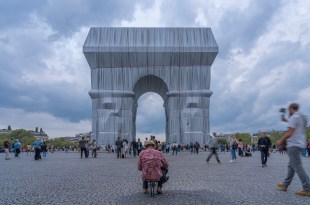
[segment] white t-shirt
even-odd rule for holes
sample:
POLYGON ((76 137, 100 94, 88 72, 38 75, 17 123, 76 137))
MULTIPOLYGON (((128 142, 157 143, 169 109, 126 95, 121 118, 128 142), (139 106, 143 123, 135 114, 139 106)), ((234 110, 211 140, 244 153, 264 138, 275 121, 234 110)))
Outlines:
POLYGON ((306 126, 307 126, 302 114, 298 112, 296 112, 289 118, 288 123, 288 127, 290 128, 294 128, 295 130, 295 131, 291 137, 287 139, 286 144, 287 142, 287 147, 298 146, 296 147, 305 148, 306 146, 306 126))

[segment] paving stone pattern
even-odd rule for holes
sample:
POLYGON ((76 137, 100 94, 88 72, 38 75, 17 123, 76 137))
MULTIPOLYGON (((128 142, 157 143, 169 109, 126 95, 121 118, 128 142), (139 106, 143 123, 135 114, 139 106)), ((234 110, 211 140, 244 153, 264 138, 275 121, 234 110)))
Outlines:
MULTIPOLYGON (((80 159, 78 153, 58 153, 50 154, 41 161, 34 161, 32 157, 28 157, 23 154, 20 159, 4 160, 4 155, 0 153, 0 204, 84 204, 116 204, 137 205, 156 204, 160 205, 173 204, 197 205, 218 204, 292 204, 297 205, 310 204, 310 198, 293 195, 295 191, 301 189, 301 184, 296 176, 287 193, 276 190, 276 184, 286 176, 287 156, 276 153, 269 158, 269 167, 263 169, 260 165, 260 156, 257 151, 252 158, 238 158, 236 163, 228 163, 230 154, 219 154, 223 164, 218 165, 213 157, 209 165, 204 162, 208 153, 192 154, 183 151, 176 156, 166 155, 170 166, 169 176, 170 180, 163 187, 164 194, 153 197, 142 194, 142 187, 140 173, 137 169, 137 159, 131 157, 126 159, 117 159, 115 154, 99 153, 99 158, 80 159)), ((306 171, 310 176, 310 158, 304 158, 303 160, 306 171)))

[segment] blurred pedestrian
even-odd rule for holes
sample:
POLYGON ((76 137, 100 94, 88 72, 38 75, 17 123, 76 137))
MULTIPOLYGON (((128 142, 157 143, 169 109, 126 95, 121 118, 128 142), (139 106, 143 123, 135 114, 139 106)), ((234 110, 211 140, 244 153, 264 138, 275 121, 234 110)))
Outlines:
POLYGON ((135 158, 137 154, 137 150, 138 146, 137 148, 138 145, 135 138, 134 140, 133 138, 132 144, 131 142, 131 146, 133 153, 133 154, 135 158))
POLYGON ((26 149, 27 155, 27 157, 29 153, 30 157, 33 150, 31 145, 29 143, 27 146, 27 151, 26 149))
POLYGON ((20 149, 21 147, 21 142, 20 144, 19 139, 16 139, 14 145, 13 146, 14 148, 15 158, 19 158, 19 155, 21 151, 20 149))
POLYGON ((287 191, 288 187, 291 183, 296 172, 298 174, 299 178, 302 183, 303 188, 304 189, 294 193, 297 195, 310 197, 310 180, 302 165, 301 153, 303 149, 306 145, 306 130, 308 122, 307 121, 307 117, 300 112, 299 111, 299 104, 294 103, 289 106, 289 112, 290 116, 288 120, 283 117, 282 120, 288 123, 288 131, 286 132, 278 143, 282 148, 286 144, 289 160, 287 178, 283 182, 277 184, 278 188, 283 191, 287 191))
POLYGON ((35 154, 34 159, 37 160, 41 159, 41 147, 42 143, 41 140, 37 139, 36 140, 33 144, 35 152, 35 154))
POLYGON ((120 138, 119 136, 115 144, 116 146, 117 158, 121 158, 121 151, 123 144, 122 146, 123 143, 121 139, 120 138))
POLYGON ((197 153, 198 154, 199 153, 200 145, 196 140, 194 147, 195 147, 196 154, 197 153))
POLYGON ((141 151, 142 151, 143 146, 142 143, 138 137, 137 148, 138 156, 139 156, 141 151))
POLYGON ((172 146, 172 152, 173 150, 172 154, 173 156, 175 152, 176 156, 178 151, 177 150, 178 144, 175 142, 172 146))
POLYGON ((266 167, 267 165, 267 161, 269 153, 268 154, 270 147, 271 149, 272 144, 270 138, 266 136, 266 132, 262 132, 262 136, 259 138, 258 142, 258 146, 261 153, 261 159, 262 167, 266 167))
POLYGON ((92 146, 92 157, 95 158, 97 157, 97 143, 95 139, 93 139, 92 146))
POLYGON ((82 138, 79 142, 80 151, 81 153, 80 152, 81 156, 81 160, 83 156, 83 151, 84 153, 85 159, 86 157, 86 142, 83 136, 82 138))
POLYGON ((9 147, 10 145, 8 140, 5 140, 4 143, 5 156, 5 160, 9 160, 10 159, 9 152, 9 147))
POLYGON ((86 140, 85 147, 85 158, 88 158, 89 156, 89 142, 90 141, 86 140))
POLYGON ((232 159, 228 162, 236 162, 236 149, 238 148, 238 144, 235 137, 231 137, 230 142, 231 158, 232 159))
POLYGON ((221 163, 219 159, 217 151, 218 147, 218 142, 215 132, 209 141, 209 147, 211 152, 210 153, 207 159, 206 160, 207 163, 209 163, 209 161, 214 154, 219 165, 221 163))
POLYGON ((43 141, 42 145, 41 146, 41 150, 43 157, 45 157, 46 159, 47 147, 47 146, 45 142, 43 141))
POLYGON ((194 146, 193 142, 190 142, 190 146, 189 144, 190 150, 191 155, 194 151, 194 146))

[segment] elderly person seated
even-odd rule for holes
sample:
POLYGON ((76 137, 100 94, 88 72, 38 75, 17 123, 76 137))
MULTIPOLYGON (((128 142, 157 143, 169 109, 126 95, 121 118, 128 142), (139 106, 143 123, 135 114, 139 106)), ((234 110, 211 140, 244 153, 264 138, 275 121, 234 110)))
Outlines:
POLYGON ((145 144, 145 150, 142 151, 139 156, 138 166, 138 170, 142 171, 143 189, 144 193, 147 194, 148 192, 148 181, 156 181, 158 182, 157 191, 158 194, 162 194, 162 184, 166 182, 168 179, 166 175, 168 171, 168 166, 169 166, 165 158, 162 153, 154 149, 155 148, 155 144, 152 140, 148 140, 145 144))

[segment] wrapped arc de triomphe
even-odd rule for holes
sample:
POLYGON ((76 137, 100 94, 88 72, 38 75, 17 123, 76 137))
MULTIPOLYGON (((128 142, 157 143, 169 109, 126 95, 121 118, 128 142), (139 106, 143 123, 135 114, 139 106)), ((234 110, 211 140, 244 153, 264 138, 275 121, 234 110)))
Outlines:
POLYGON ((89 94, 92 100, 92 138, 97 140, 99 145, 114 144, 117 138, 120 137, 129 141, 136 137, 136 126, 137 102, 140 96, 147 92, 155 92, 163 98, 166 118, 166 142, 188 143, 197 141, 201 144, 205 143, 209 136, 209 108, 212 91, 210 90, 211 66, 218 52, 218 47, 210 28, 129 28, 101 27, 99 28, 91 28, 83 47, 83 51, 91 70, 91 90, 89 94))

